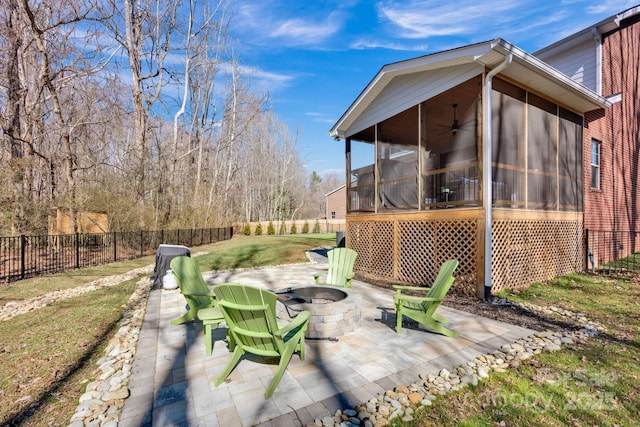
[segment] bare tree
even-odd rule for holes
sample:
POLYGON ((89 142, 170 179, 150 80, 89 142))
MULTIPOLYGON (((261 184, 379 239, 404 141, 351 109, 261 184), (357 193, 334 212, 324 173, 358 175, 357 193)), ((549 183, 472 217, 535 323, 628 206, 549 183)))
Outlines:
POLYGON ((18 225, 24 212, 20 200, 28 199, 34 194, 47 194, 51 202, 58 203, 65 201, 72 209, 72 224, 76 203, 77 182, 75 177, 77 155, 74 142, 74 130, 83 119, 77 116, 77 105, 64 102, 80 86, 78 82, 99 71, 104 64, 92 63, 92 54, 81 46, 74 37, 77 23, 88 20, 94 8, 93 3, 80 0, 66 0, 53 3, 44 1, 32 4, 27 0, 19 0, 11 2, 6 21, 6 39, 10 41, 7 52, 9 61, 6 73, 11 100, 7 103, 2 123, 4 133, 12 142, 11 155, 13 159, 22 159, 14 176, 14 182, 21 181, 15 193, 17 201, 16 217, 18 225), (63 172, 64 182, 59 181, 58 170, 63 172), (48 169, 48 177, 41 172, 48 169), (45 166, 39 169, 38 164, 45 166))
POLYGON ((164 64, 171 47, 172 37, 175 29, 179 0, 155 0, 109 0, 101 10, 103 24, 113 38, 126 51, 131 78, 131 102, 132 106, 135 148, 132 171, 134 185, 138 202, 144 202, 147 195, 147 185, 145 172, 151 159, 149 147, 150 141, 150 125, 149 121, 152 108, 161 96, 162 89, 166 82, 164 64))
POLYGON ((12 208, 17 233, 44 226, 50 207, 71 207, 72 218, 78 208, 106 211, 115 230, 129 228, 137 222, 139 227, 206 226, 247 219, 292 218, 307 212, 312 191, 296 148, 297 139, 269 108, 269 96, 251 89, 251 75, 240 65, 227 29, 232 15, 224 6, 224 0, 212 3, 196 0, 183 4, 177 0, 8 0, 8 7, 0 10, 0 121, 3 143, 0 152, 0 174, 9 185, 0 187, 0 199, 12 208), (131 73, 131 82, 125 82, 120 75, 121 64, 131 73))
POLYGON ((5 181, 11 183, 12 187, 9 193, 4 195, 7 200, 11 200, 15 208, 13 213, 14 219, 12 225, 17 233, 23 232, 25 219, 24 202, 25 197, 23 181, 25 175, 20 162, 24 155, 23 146, 19 138, 22 134, 21 125, 21 108, 22 102, 19 63, 21 49, 23 42, 22 32, 20 28, 18 12, 18 0, 9 0, 8 6, 2 13, 2 33, 6 48, 2 54, 5 66, 4 73, 6 77, 6 104, 2 115, 3 143, 6 147, 9 154, 9 176, 5 176, 5 181))

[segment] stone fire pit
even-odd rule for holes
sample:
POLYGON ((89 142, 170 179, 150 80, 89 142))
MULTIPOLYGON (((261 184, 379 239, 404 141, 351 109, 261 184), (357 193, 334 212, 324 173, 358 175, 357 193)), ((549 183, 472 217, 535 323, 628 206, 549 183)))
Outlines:
POLYGON ((356 329, 360 326, 361 308, 361 298, 350 289, 322 286, 312 286, 308 287, 289 288, 277 291, 278 299, 281 303, 276 305, 276 316, 284 320, 292 320, 300 311, 307 310, 311 312, 306 337, 323 339, 334 338, 341 336, 356 329))

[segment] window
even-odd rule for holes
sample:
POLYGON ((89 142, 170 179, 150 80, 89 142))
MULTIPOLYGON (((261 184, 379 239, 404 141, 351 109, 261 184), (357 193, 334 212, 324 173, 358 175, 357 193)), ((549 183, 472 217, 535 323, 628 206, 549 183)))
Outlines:
POLYGON ((601 189, 600 173, 601 151, 601 142, 596 140, 592 140, 591 147, 591 189, 601 189))
POLYGON ((331 213, 331 218, 334 219, 336 218, 336 213, 337 212, 333 211, 331 213))

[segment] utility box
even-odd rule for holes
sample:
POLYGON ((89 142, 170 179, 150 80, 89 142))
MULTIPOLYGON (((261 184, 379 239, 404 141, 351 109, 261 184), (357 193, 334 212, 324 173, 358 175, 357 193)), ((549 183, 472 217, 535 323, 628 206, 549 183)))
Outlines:
POLYGON ((153 275, 151 278, 153 285, 152 289, 163 289, 163 277, 166 275, 167 271, 171 269, 170 264, 172 259, 179 256, 191 256, 191 252, 189 248, 179 245, 169 245, 161 244, 156 251, 156 262, 153 275))

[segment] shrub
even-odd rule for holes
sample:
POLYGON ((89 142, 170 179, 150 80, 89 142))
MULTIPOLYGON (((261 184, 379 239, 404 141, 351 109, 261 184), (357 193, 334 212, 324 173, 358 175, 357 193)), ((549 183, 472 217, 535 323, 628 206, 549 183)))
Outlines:
POLYGON ((286 232, 286 227, 284 222, 281 222, 279 230, 279 234, 282 235, 284 235, 286 232))
POLYGON ((258 223, 253 234, 257 236, 262 235, 262 227, 261 223, 258 223))
POLYGON ((275 233, 275 228, 272 222, 273 221, 269 221, 267 229, 267 234, 270 235, 274 235, 275 233))
POLYGON ((295 222, 294 222, 291 227, 290 232, 290 234, 297 234, 297 228, 295 222))
POLYGON ((309 225, 307 221, 305 221, 302 228, 302 233, 304 234, 308 234, 309 232, 309 225))
POLYGON ((243 228, 243 234, 247 236, 249 236, 251 233, 251 229, 249 224, 245 224, 243 228))
POLYGON ((316 219, 313 230, 313 233, 318 234, 320 233, 320 226, 319 221, 320 220, 316 219))

